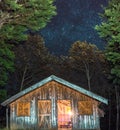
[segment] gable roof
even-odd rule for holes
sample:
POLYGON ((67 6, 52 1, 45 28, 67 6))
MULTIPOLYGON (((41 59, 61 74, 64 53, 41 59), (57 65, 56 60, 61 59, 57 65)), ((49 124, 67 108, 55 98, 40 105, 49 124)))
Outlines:
POLYGON ((8 99, 4 101, 4 102, 0 105, 5 106, 9 104, 17 99, 30 92, 38 88, 51 81, 55 81, 64 85, 75 90, 84 94, 99 101, 103 103, 108 104, 108 100, 96 94, 94 94, 94 93, 87 90, 77 85, 71 83, 65 80, 54 75, 49 76, 48 78, 46 78, 39 82, 24 90, 15 95, 8 99))

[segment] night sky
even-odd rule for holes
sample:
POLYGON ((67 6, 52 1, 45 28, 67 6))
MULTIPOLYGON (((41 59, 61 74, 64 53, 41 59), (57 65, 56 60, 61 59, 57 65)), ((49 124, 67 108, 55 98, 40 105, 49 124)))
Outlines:
POLYGON ((94 29, 94 28, 96 24, 100 24, 101 20, 98 14, 103 11, 102 7, 100 6, 102 5, 106 6, 108 0, 56 0, 55 5, 56 3, 57 9, 57 14, 48 24, 44 29, 40 31, 40 34, 44 37, 45 43, 51 53, 57 55, 67 55, 69 49, 74 42, 78 40, 82 41, 86 41, 90 43, 96 44, 99 49, 104 49, 105 43, 102 39, 100 39, 97 33, 94 29))

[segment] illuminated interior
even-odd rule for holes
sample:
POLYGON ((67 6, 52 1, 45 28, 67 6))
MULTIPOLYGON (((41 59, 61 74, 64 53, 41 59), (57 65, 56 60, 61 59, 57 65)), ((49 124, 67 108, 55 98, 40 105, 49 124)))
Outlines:
POLYGON ((59 100, 57 101, 58 111, 58 128, 72 128, 72 116, 73 114, 71 110, 71 104, 70 100, 59 100))

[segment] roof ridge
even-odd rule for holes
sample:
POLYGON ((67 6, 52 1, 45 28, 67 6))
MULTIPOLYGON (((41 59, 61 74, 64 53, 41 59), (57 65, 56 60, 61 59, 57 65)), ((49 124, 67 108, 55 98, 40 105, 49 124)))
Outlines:
POLYGON ((82 87, 69 82, 70 81, 65 80, 54 75, 50 75, 50 76, 44 79, 33 85, 18 93, 14 95, 10 98, 4 101, 1 105, 5 106, 10 103, 26 94, 40 87, 49 82, 53 80, 64 85, 68 87, 84 94, 88 96, 97 100, 106 104, 108 104, 108 100, 104 98, 103 97, 96 94, 83 88, 82 87))

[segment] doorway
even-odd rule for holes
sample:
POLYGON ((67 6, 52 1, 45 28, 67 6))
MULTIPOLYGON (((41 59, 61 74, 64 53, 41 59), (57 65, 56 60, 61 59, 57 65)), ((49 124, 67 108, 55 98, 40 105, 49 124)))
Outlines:
POLYGON ((50 129, 51 127, 51 120, 50 122, 51 118, 51 101, 49 100, 39 100, 38 103, 38 120, 39 124, 38 122, 39 128, 44 129, 50 129))
POLYGON ((72 116, 71 101, 69 100, 57 100, 57 104, 58 116, 57 114, 58 120, 58 130, 71 130, 72 128, 72 116))

